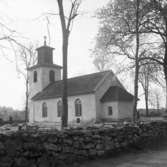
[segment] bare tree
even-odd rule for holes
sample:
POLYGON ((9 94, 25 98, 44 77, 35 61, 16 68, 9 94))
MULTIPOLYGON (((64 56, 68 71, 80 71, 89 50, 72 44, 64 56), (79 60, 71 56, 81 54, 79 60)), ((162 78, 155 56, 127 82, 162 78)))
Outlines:
POLYGON ((63 93, 62 97, 63 105, 62 122, 62 128, 64 128, 68 126, 68 97, 67 90, 68 92, 67 79, 68 72, 67 67, 68 49, 69 36, 72 28, 72 27, 74 19, 78 16, 78 9, 81 3, 81 1, 79 0, 71 0, 71 5, 69 15, 67 16, 66 17, 63 4, 63 0, 57 0, 59 11, 59 15, 61 23, 62 33, 63 44, 62 44, 63 62, 63 93))
MULTIPOLYGON (((147 57, 143 58, 144 59, 150 60, 155 62, 162 66, 165 78, 166 86, 166 92, 167 90, 167 1, 165 0, 147 0, 145 6, 146 16, 144 20, 143 18, 142 25, 142 33, 144 33, 148 35, 152 34, 152 40, 153 42, 155 37, 156 48, 153 54, 148 54, 147 57)), ((166 98, 166 107, 167 105, 167 96, 166 98)))
POLYGON ((23 46, 21 41, 20 43, 19 40, 20 42, 20 38, 21 40, 25 38, 18 33, 18 32, 7 25, 1 20, 0 21, 0 46, 1 50, 3 48, 11 49, 8 47, 11 47, 11 45, 13 50, 13 46, 19 46, 23 46), (3 42, 6 41, 6 43, 3 42), (9 44, 9 46, 6 45, 9 44))
POLYGON ((149 66, 144 66, 142 69, 141 67, 142 71, 140 71, 139 77, 139 81, 141 84, 144 91, 145 102, 146 112, 146 116, 150 115, 149 114, 148 102, 149 90, 150 81, 149 74, 150 74, 149 71, 149 66))
POLYGON ((138 0, 136 2, 136 19, 135 17, 136 21, 135 31, 136 33, 136 44, 135 59, 135 73, 134 88, 134 95, 133 110, 133 121, 135 122, 137 118, 137 108, 138 92, 138 86, 139 70, 139 54, 140 42, 139 27, 140 24, 139 19, 139 11, 140 1, 138 0))
POLYGON ((152 65, 150 62, 146 61, 145 61, 143 66, 140 67, 139 76, 139 82, 140 82, 144 92, 145 100, 146 112, 146 116, 150 115, 149 114, 148 112, 149 112, 148 106, 149 104, 149 94, 151 90, 150 91, 150 87, 151 83, 154 83, 159 85, 159 75, 162 69, 160 65, 155 62, 152 62, 152 65))
POLYGON ((149 100, 152 106, 157 109, 158 112, 160 108, 161 94, 161 93, 159 89, 153 88, 155 89, 152 89, 151 93, 150 100, 149 100))
MULTIPOLYGON (((138 90, 138 77, 140 66, 146 63, 148 64, 147 60, 151 60, 151 64, 153 61, 161 65, 165 69, 167 67, 166 62, 167 58, 162 56, 164 53, 164 48, 166 48, 166 33, 167 19, 165 11, 167 10, 166 0, 112 0, 96 14, 100 21, 101 25, 98 33, 96 39, 96 46, 99 48, 103 48, 105 47, 112 56, 128 56, 129 60, 133 62, 133 68, 135 68, 134 91, 135 98, 134 99, 134 105, 133 109, 134 111, 133 116, 135 120, 136 114, 138 90), (156 39, 154 42, 153 38, 158 37, 164 42, 160 42, 156 39)), ((164 69, 164 74, 166 73, 164 69)))
POLYGON ((17 72, 24 78, 25 82, 25 95, 26 99, 25 106, 25 121, 28 122, 28 106, 29 90, 29 80, 28 73, 27 69, 34 65, 37 61, 37 57, 34 45, 30 43, 28 47, 19 47, 18 50, 18 55, 17 68, 17 72))
POLYGON ((140 60, 141 58, 148 49, 146 51, 146 44, 143 42, 142 44, 141 27, 141 23, 143 20, 145 13, 143 9, 143 5, 145 5, 138 0, 130 1, 132 0, 115 0, 113 1, 111 0, 106 7, 103 7, 97 14, 97 16, 100 20, 101 25, 99 29, 99 31, 96 38, 96 46, 99 48, 106 48, 110 54, 110 55, 115 56, 127 56, 132 63, 133 61, 133 68, 135 68, 134 90, 134 94, 133 117, 134 122, 137 118, 137 110, 138 88, 138 84, 139 66, 140 60))
POLYGON ((92 53, 93 55, 93 59, 94 57, 93 63, 98 71, 103 71, 109 69, 111 65, 111 58, 109 54, 106 49, 96 48, 96 46, 92 53))

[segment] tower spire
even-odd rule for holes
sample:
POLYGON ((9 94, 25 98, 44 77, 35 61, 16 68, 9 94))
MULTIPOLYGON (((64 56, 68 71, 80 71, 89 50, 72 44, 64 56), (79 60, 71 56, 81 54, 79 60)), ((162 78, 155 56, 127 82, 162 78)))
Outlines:
POLYGON ((47 37, 45 35, 44 37, 44 46, 46 46, 46 41, 47 37))

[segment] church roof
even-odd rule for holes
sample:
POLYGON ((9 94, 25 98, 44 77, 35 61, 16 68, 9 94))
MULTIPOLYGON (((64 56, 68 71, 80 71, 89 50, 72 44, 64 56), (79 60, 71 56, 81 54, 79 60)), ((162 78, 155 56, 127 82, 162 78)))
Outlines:
POLYGON ((33 66, 27 69, 27 70, 31 70, 41 67, 50 67, 55 68, 62 69, 62 66, 54 64, 45 64, 39 65, 41 64, 37 64, 33 66))
POLYGON ((36 50, 43 49, 49 49, 54 50, 54 48, 46 45, 45 44, 42 46, 37 48, 36 50))
MULTIPOLYGON (((90 74, 77 77, 71 78, 68 79, 68 96, 80 95, 85 94, 93 93, 94 92, 96 87, 99 83, 107 74, 111 73, 111 71, 103 71, 105 72, 101 72, 90 74)), ((62 96, 62 80, 58 81, 56 81, 53 83, 49 85, 44 89, 40 92, 35 95, 35 96, 31 99, 35 101, 38 100, 42 100, 46 99, 57 98, 62 96)), ((114 74, 113 75, 114 77, 114 74)))
POLYGON ((106 102, 117 101, 132 101, 134 97, 133 95, 128 92, 123 88, 118 86, 113 86, 109 88, 106 92, 101 99, 102 102, 106 102))

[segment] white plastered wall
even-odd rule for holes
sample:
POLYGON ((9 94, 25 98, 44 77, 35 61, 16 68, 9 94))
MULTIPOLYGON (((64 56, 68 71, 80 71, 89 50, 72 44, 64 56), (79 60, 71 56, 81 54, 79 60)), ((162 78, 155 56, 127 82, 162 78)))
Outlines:
POLYGON ((30 99, 37 93, 42 90, 42 85, 41 78, 40 78, 42 75, 42 68, 38 68, 33 70, 32 70, 28 72, 29 82, 29 97, 30 99), (34 82, 33 80, 34 76, 33 78, 34 74, 34 71, 37 71, 37 82, 34 82))
POLYGON ((28 106, 29 110, 29 121, 32 122, 34 121, 34 111, 36 106, 34 104, 31 100, 32 97, 36 94, 42 90, 47 86, 48 86, 50 82, 49 78, 49 74, 50 70, 53 70, 55 73, 55 81, 60 80, 61 78, 61 70, 53 67, 40 67, 29 71, 28 73, 29 81, 29 99, 28 103, 30 104, 28 106), (34 71, 37 71, 37 82, 34 82, 33 79, 34 71))
POLYGON ((101 116, 103 117, 101 118, 105 118, 118 119, 118 102, 106 102, 102 104, 102 111, 103 111, 101 116), (114 114, 110 115, 108 113, 108 107, 112 107, 112 113, 114 114))
POLYGON ((118 105, 118 111, 119 109, 118 115, 119 119, 130 118, 134 117, 133 116, 133 101, 127 102, 129 101, 125 102, 119 102, 118 105))
POLYGON ((29 86, 30 98, 34 96, 37 93, 42 90, 47 86, 48 86, 50 82, 49 78, 49 74, 50 70, 53 70, 55 73, 55 81, 60 80, 61 80, 61 73, 60 69, 55 68, 51 67, 41 67, 34 69, 28 72, 30 73, 28 73, 29 79, 29 86), (37 71, 37 82, 33 82, 33 79, 34 71, 37 71))
MULTIPOLYGON (((72 122, 76 122, 76 120, 78 117, 75 116, 75 101, 78 97, 81 101, 82 105, 82 116, 80 118, 82 122, 87 122, 92 120, 95 119, 96 115, 95 106, 95 98, 94 94, 88 94, 86 95, 72 96, 68 98, 68 119, 69 123, 72 122)), ((59 98, 55 99, 51 99, 38 101, 33 102, 34 107, 33 110, 33 114, 32 114, 34 118, 31 119, 38 122, 46 121, 49 122, 61 122, 61 118, 57 116, 57 102, 61 99, 59 98), (42 118, 42 103, 45 102, 47 103, 48 111, 48 117, 46 118, 42 118)))

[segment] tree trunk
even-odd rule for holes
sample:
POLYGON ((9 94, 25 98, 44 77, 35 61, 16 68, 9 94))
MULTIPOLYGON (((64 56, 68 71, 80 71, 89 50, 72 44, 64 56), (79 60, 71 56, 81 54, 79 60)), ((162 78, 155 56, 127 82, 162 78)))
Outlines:
POLYGON ((165 93, 166 93, 165 95, 166 99, 166 103, 165 108, 166 106, 166 111, 167 113, 167 80, 166 83, 165 93))
POLYGON ((57 0, 58 4, 60 20, 61 22, 62 36, 63 42, 62 46, 63 60, 63 86, 62 84, 63 91, 62 96, 63 106, 62 119, 62 123, 61 128, 63 129, 68 126, 68 98, 67 94, 68 90, 67 83, 67 64, 68 48, 68 43, 69 31, 68 29, 67 31, 65 18, 63 4, 63 0, 57 0))
POLYGON ((26 99, 25 112, 25 122, 28 122, 28 99, 29 95, 28 86, 28 79, 26 79, 26 99))
POLYGON ((166 87, 166 111, 167 109, 167 45, 166 43, 165 54, 163 67, 165 76, 165 81, 166 85, 165 83, 166 87))
POLYGON ((149 114, 148 103, 149 89, 149 70, 147 66, 146 70, 145 81, 145 102, 146 112, 146 116, 147 118, 149 114))
POLYGON ((138 92, 138 87, 139 71, 139 62, 138 58, 139 52, 139 0, 137 0, 136 7, 136 48, 135 63, 135 73, 134 88, 134 94, 133 109, 133 122, 137 122, 136 121, 139 116, 139 114, 137 114, 137 108, 138 92))
POLYGON ((62 98, 63 102, 63 107, 62 122, 62 128, 64 128, 68 126, 68 94, 67 90, 68 92, 67 77, 67 64, 68 48, 68 32, 65 32, 63 38, 63 94, 62 98))
POLYGON ((133 122, 137 122, 136 121, 139 115, 137 113, 137 107, 138 93, 138 78, 139 70, 138 61, 137 59, 135 65, 136 63, 135 67, 136 65, 135 70, 135 74, 134 89, 134 94, 133 109, 133 122))
MULTIPOLYGON (((164 69, 165 79, 166 85, 165 83, 166 87, 166 111, 167 109, 167 33, 166 33, 166 37, 165 48, 165 52, 164 61, 163 67, 164 69)), ((167 18, 165 15, 164 20, 165 18, 165 24, 166 32, 167 32, 167 18)))
POLYGON ((149 115, 148 102, 148 90, 145 90, 145 101, 146 113, 146 117, 150 116, 149 115))
POLYGON ((160 98, 159 100, 159 94, 156 94, 156 104, 157 102, 156 106, 157 105, 156 109, 157 107, 157 112, 159 112, 160 106, 159 102, 160 98))

